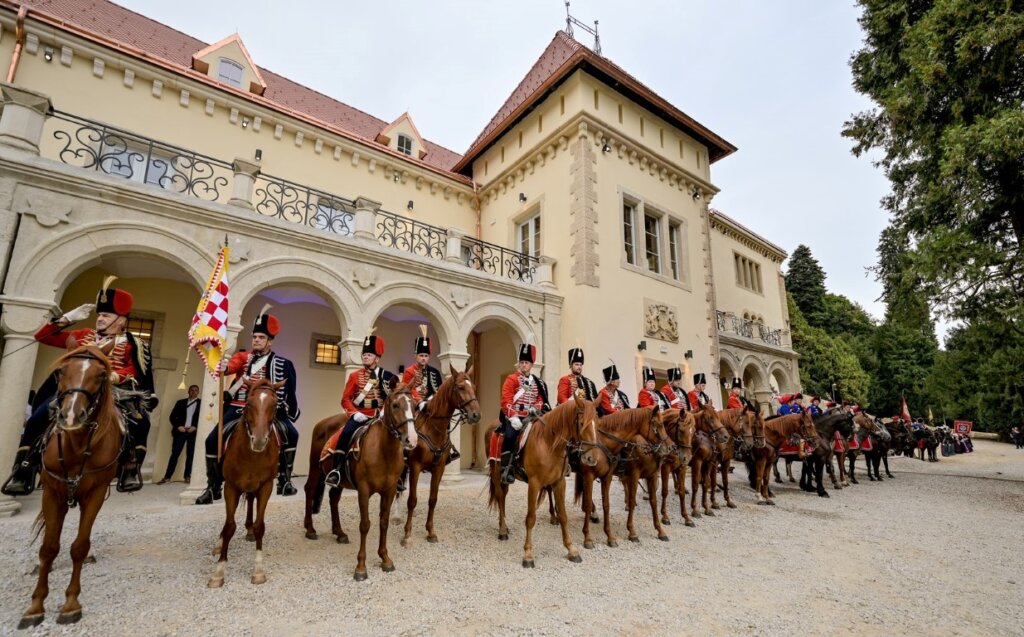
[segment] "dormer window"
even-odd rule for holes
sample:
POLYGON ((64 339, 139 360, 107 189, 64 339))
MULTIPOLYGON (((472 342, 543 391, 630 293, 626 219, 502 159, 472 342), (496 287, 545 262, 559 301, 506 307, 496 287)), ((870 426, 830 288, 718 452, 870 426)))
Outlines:
POLYGON ((411 138, 403 134, 399 134, 397 140, 397 147, 399 151, 407 155, 412 155, 412 149, 413 143, 411 138))
POLYGON ((220 58, 218 68, 218 79, 222 82, 238 88, 242 88, 243 69, 242 65, 232 60, 225 58, 220 58))

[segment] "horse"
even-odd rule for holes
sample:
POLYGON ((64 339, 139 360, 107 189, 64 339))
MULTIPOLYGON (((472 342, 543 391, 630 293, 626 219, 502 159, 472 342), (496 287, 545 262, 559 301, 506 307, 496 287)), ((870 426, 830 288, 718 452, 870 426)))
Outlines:
POLYGON ((729 433, 722 424, 717 412, 709 402, 694 412, 695 424, 698 434, 696 438, 690 463, 691 471, 691 517, 697 518, 702 517, 696 506, 698 484, 701 488, 701 499, 704 515, 711 517, 715 516, 709 505, 708 494, 712 488, 712 477, 717 470, 717 463, 724 454, 730 439, 729 433))
MULTIPOLYGON (((306 539, 317 540, 318 535, 313 523, 313 515, 319 513, 325 489, 326 472, 321 468, 321 453, 328 440, 349 420, 349 414, 344 411, 339 414, 330 416, 316 423, 310 436, 311 442, 309 457, 309 471, 304 488, 305 500, 304 526, 306 539)), ((332 534, 336 537, 336 542, 347 544, 350 540, 340 527, 340 519, 336 499, 331 501, 332 534)))
POLYGON ((636 543, 641 542, 634 527, 634 515, 637 505, 637 491, 641 477, 645 480, 648 497, 651 508, 653 524, 660 541, 670 541, 664 530, 659 516, 657 490, 662 460, 672 451, 673 445, 666 435, 661 425, 662 415, 655 409, 648 417, 648 435, 636 434, 631 441, 634 454, 626 459, 625 473, 619 477, 625 491, 628 511, 627 528, 629 541, 636 543))
POLYGON ((637 443, 634 439, 638 436, 644 441, 639 444, 656 444, 661 441, 656 432, 657 428, 656 417, 650 408, 623 409, 600 418, 597 424, 597 441, 592 447, 601 453, 595 453, 596 461, 593 466, 581 465, 575 470, 575 503, 579 504, 582 497, 584 516, 584 548, 593 550, 594 546, 590 531, 592 519, 595 509, 593 494, 594 481, 600 479, 604 520, 604 529, 609 547, 616 547, 618 543, 611 529, 609 510, 610 487, 617 470, 632 455, 637 443))
POLYGON ((695 420, 692 413, 676 409, 669 409, 664 412, 662 421, 666 434, 675 447, 675 452, 665 457, 661 465, 662 492, 661 509, 662 524, 670 524, 667 507, 669 477, 673 477, 675 490, 679 497, 681 512, 686 526, 693 527, 694 523, 685 504, 685 486, 686 468, 690 463, 693 452, 695 429, 695 420))
MULTIPOLYGON (((532 546, 532 531, 535 524, 539 496, 545 487, 552 487, 562 533, 563 543, 568 552, 567 558, 576 564, 582 560, 570 537, 565 502, 565 475, 567 466, 569 445, 584 443, 589 447, 581 450, 581 463, 593 467, 598 460, 594 451, 597 440, 597 412, 594 404, 577 396, 572 401, 568 401, 532 421, 530 425, 531 431, 521 434, 528 436, 519 455, 519 463, 528 483, 528 511, 525 521, 526 532, 522 564, 523 568, 535 568, 532 546)), ((499 515, 499 540, 508 540, 508 531, 505 518, 505 503, 509 485, 502 484, 500 463, 491 457, 488 508, 498 507, 499 515)), ((485 439, 490 440, 497 425, 492 424, 485 439)))
MULTIPOLYGON (((810 455, 801 455, 802 465, 801 477, 799 484, 802 491, 815 492, 821 497, 830 497, 823 485, 823 475, 826 469, 835 489, 842 489, 836 478, 832 463, 833 453, 833 442, 837 430, 843 437, 853 430, 850 414, 842 410, 834 410, 814 418, 817 435, 807 441, 813 444, 810 455)), ((792 474, 792 463, 794 459, 792 455, 785 455, 786 469, 790 482, 795 481, 792 474)), ((782 483, 776 462, 773 468, 776 482, 782 483)))
MULTIPOLYGON (((883 481, 879 472, 880 466, 883 462, 888 478, 895 478, 888 469, 888 456, 893 437, 887 427, 877 426, 871 436, 873 449, 869 451, 863 451, 870 481, 883 481)), ((858 414, 860 426, 867 429, 870 425, 866 422, 873 419, 867 414, 858 414)))
POLYGON ((751 487, 759 492, 759 504, 775 504, 772 500, 774 496, 769 487, 772 469, 778 456, 778 450, 786 441, 797 445, 801 459, 804 454, 804 440, 812 440, 818 436, 811 415, 806 411, 798 414, 776 415, 763 420, 766 447, 754 453, 754 458, 747 462, 748 475, 751 481, 751 487))
MULTIPOLYGON (((873 441, 878 440, 879 430, 884 428, 878 421, 858 411, 853 417, 854 429, 849 437, 849 441, 845 446, 845 457, 848 461, 848 467, 846 474, 851 484, 859 484, 855 474, 856 459, 862 454, 870 454, 874 449, 875 444, 873 441)), ((874 480, 869 468, 869 479, 874 480)), ((865 455, 866 463, 869 456, 865 455)))
POLYGON ((256 562, 252 572, 252 584, 263 584, 268 580, 263 568, 263 536, 267 528, 263 520, 277 473, 277 466, 281 453, 281 444, 274 430, 274 417, 277 412, 277 390, 284 388, 285 380, 274 384, 263 378, 245 380, 246 398, 241 421, 225 445, 222 472, 224 479, 224 507, 226 515, 214 553, 221 553, 216 568, 206 588, 219 588, 224 585, 224 571, 228 561, 228 546, 235 534, 235 513, 240 499, 244 494, 246 503, 245 526, 247 540, 256 542, 256 562), (256 504, 256 521, 253 521, 253 500, 256 504), (243 426, 246 435, 242 436, 243 426))
MULTIPOLYGON (((357 490, 360 513, 360 547, 357 557, 357 565, 353 576, 355 581, 367 580, 366 557, 366 538, 371 525, 369 517, 369 498, 375 494, 380 495, 378 554, 383 572, 392 572, 396 569, 387 549, 387 536, 391 508, 396 495, 398 482, 404 467, 404 451, 414 449, 419 441, 415 426, 417 409, 410 388, 398 382, 397 378, 392 378, 381 416, 373 418, 364 425, 366 431, 358 441, 359 451, 350 451, 346 457, 341 486, 329 492, 333 530, 339 543, 348 543, 348 537, 341 528, 337 505, 344 487, 357 490)), ((317 460, 322 476, 330 471, 333 460, 328 456, 317 460)))
POLYGON ((112 370, 108 357, 114 346, 113 338, 102 346, 79 346, 71 339, 70 350, 53 365, 59 370, 58 390, 51 413, 51 426, 46 435, 42 464, 43 491, 41 509, 34 523, 35 537, 44 536, 39 552, 38 578, 30 606, 22 615, 18 627, 22 629, 39 625, 44 619, 44 602, 49 592, 48 580, 54 560, 60 550, 60 538, 66 516, 70 508, 80 507, 79 530, 70 550, 73 566, 70 584, 66 590, 66 599, 57 619, 58 624, 76 623, 83 616, 80 602, 82 566, 89 554, 92 528, 108 492, 111 481, 116 477, 118 460, 124 440, 123 422, 115 404, 110 378, 112 370))
MULTIPOLYGON (((729 491, 728 477, 732 460, 736 457, 750 452, 754 444, 752 429, 752 422, 759 414, 758 410, 748 403, 741 409, 729 409, 717 411, 719 418, 732 439, 733 444, 725 446, 719 462, 719 469, 721 473, 723 494, 728 508, 736 508, 729 491)), ((717 472, 712 474, 711 501, 711 509, 720 509, 717 501, 717 472)))
POLYGON ((480 407, 471 381, 472 367, 464 372, 458 372, 450 364, 450 374, 440 386, 424 410, 420 411, 416 420, 418 444, 408 455, 406 460, 409 472, 407 514, 402 545, 406 546, 412 531, 412 520, 417 502, 417 485, 420 473, 424 470, 431 471, 430 493, 428 503, 428 513, 426 521, 427 541, 433 543, 438 541, 434 528, 434 515, 439 488, 452 446, 450 436, 452 428, 451 421, 456 410, 461 412, 460 419, 474 424, 480 421, 480 407))

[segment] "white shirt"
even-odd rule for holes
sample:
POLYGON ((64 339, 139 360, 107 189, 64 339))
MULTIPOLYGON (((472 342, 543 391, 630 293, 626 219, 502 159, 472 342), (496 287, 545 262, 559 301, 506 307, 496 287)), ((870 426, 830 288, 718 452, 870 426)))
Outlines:
POLYGON ((198 398, 191 401, 187 404, 186 417, 186 421, 184 427, 188 428, 192 427, 193 420, 195 413, 199 406, 199 400, 198 398))

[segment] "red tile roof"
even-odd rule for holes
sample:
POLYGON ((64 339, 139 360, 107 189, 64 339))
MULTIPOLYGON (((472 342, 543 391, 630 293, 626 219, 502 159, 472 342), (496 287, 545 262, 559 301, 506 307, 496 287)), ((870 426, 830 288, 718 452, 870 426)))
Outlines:
MULTIPOLYGON (((29 0, 20 4, 114 41, 121 42, 171 64, 191 70, 192 55, 208 46, 208 44, 147 17, 105 0, 29 0)), ((375 145, 375 138, 389 123, 261 67, 260 72, 268 87, 263 97, 271 102, 344 130, 375 145)), ((435 168, 448 171, 462 158, 459 154, 432 142, 426 140, 427 154, 422 161, 435 168)))

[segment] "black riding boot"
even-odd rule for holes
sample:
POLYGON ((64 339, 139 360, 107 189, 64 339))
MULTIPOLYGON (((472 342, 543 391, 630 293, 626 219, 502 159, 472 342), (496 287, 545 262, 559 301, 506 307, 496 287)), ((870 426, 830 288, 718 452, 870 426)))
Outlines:
POLYGON ((277 485, 277 495, 290 496, 297 494, 297 490, 292 484, 290 478, 291 478, 296 449, 287 449, 282 451, 280 457, 278 482, 277 485))
POLYGON ((334 450, 332 456, 333 469, 326 475, 325 484, 328 488, 339 488, 341 481, 341 469, 346 458, 346 453, 340 450, 334 450))
POLYGON ((206 470, 208 485, 206 489, 195 501, 196 505, 212 504, 215 500, 219 500, 222 496, 221 492, 222 478, 220 474, 217 457, 206 456, 206 470))
POLYGON ((457 449, 456 449, 453 444, 450 448, 448 457, 446 463, 446 465, 454 461, 460 459, 461 455, 457 449))
POLYGON ((5 482, 0 490, 4 495, 13 496, 28 496, 34 491, 39 461, 38 456, 31 447, 21 447, 17 450, 15 460, 10 477, 5 482))
POLYGON ((514 483, 516 479, 512 459, 512 452, 507 451, 503 451, 500 459, 501 469, 501 480, 503 485, 510 485, 514 483))
POLYGON ((403 468, 398 481, 397 488, 397 492, 400 493, 404 492, 407 488, 407 479, 409 471, 407 463, 403 468))
POLYGON ((146 448, 141 446, 129 450, 122 459, 118 474, 118 479, 116 487, 118 492, 127 493, 138 491, 142 488, 143 484, 141 473, 141 467, 146 454, 146 448))

